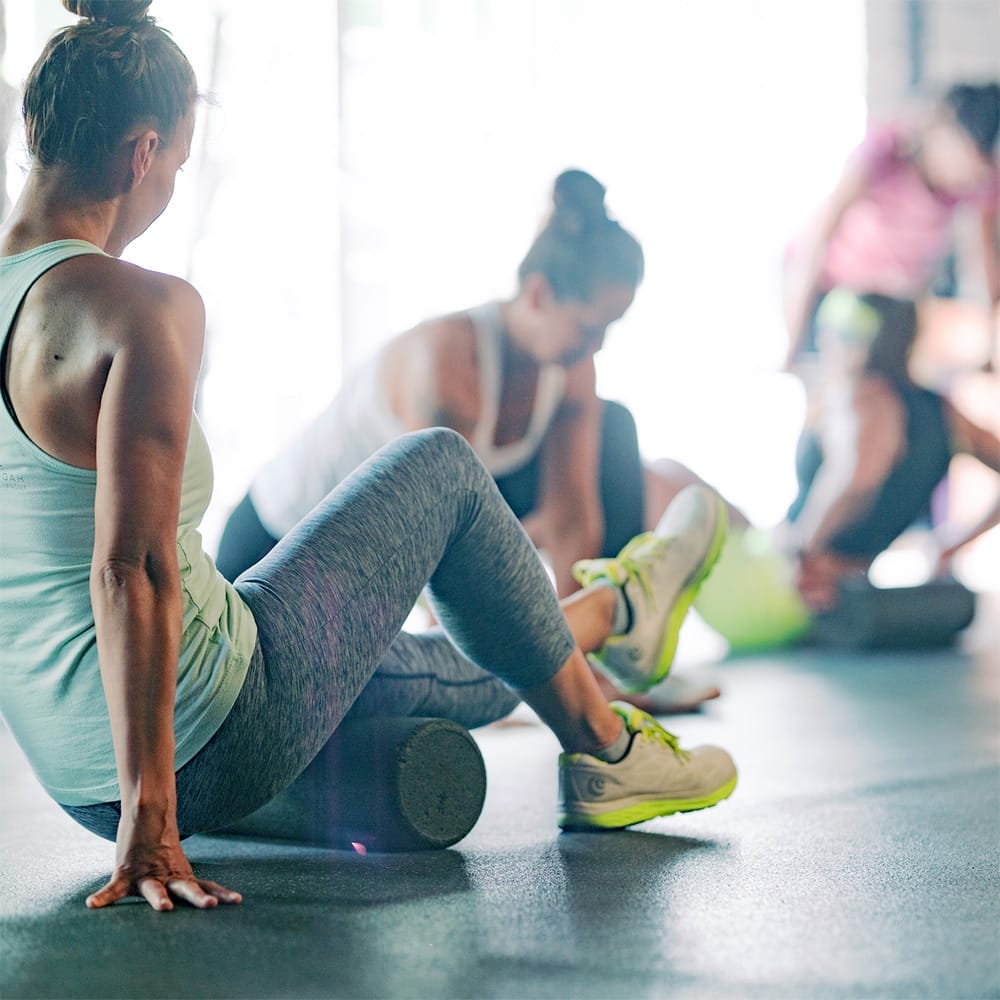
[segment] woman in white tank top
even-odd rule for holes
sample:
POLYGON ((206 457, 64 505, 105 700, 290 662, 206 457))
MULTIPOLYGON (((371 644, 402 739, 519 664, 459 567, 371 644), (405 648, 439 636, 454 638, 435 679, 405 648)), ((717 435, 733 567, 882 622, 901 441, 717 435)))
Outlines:
POLYGON ((219 548, 218 567, 232 580, 262 556, 325 495, 377 449, 406 431, 441 425, 457 430, 470 442, 551 567, 560 597, 576 589, 571 567, 579 559, 614 555, 633 536, 652 527, 677 491, 698 477, 675 464, 664 475, 642 466, 632 414, 596 395, 594 358, 609 328, 630 307, 645 264, 639 242, 606 213, 603 186, 585 171, 568 170, 555 179, 552 214, 521 263, 514 298, 427 321, 393 339, 361 369, 351 374, 329 407, 294 441, 262 467, 227 525, 219 548))

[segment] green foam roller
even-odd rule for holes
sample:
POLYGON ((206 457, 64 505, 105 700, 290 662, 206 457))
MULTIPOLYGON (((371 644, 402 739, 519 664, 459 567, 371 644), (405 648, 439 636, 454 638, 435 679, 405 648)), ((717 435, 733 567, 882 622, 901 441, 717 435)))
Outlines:
POLYGON ((696 597, 694 607, 705 622, 727 640, 732 652, 748 652, 782 647, 801 639, 809 630, 812 617, 793 584, 793 568, 789 560, 774 544, 768 533, 753 527, 730 533, 718 562, 696 597))
POLYGON ((259 810, 222 832, 366 851, 414 851, 449 847, 468 834, 481 814, 486 792, 486 770, 479 746, 464 727, 443 718, 386 718, 359 719, 342 725, 314 761, 292 785, 259 810))

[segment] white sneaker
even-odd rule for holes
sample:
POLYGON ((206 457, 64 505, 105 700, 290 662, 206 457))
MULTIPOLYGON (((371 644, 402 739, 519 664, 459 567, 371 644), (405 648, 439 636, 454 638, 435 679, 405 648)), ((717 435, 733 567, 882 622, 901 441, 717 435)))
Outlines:
POLYGON ((730 795, 738 782, 736 768, 728 752, 713 746, 699 746, 688 752, 680 748, 676 737, 661 727, 653 717, 624 702, 613 702, 611 708, 623 718, 632 739, 626 755, 618 763, 609 763, 586 753, 562 753, 559 759, 560 827, 572 829, 617 829, 669 814, 698 810, 713 806, 730 795))
POLYGON ((602 579, 622 588, 631 610, 631 626, 625 634, 610 637, 601 650, 589 655, 623 690, 630 692, 644 691, 665 678, 672 664, 683 619, 722 551, 728 527, 727 508, 719 495, 707 487, 693 484, 680 491, 667 508, 654 531, 635 536, 614 559, 581 560, 573 566, 574 579, 586 586, 602 579))

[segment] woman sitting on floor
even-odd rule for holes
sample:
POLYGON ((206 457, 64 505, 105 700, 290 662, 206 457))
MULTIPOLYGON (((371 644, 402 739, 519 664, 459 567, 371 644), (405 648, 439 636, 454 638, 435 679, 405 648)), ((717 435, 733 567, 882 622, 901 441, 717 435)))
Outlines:
POLYGON ((181 900, 201 908, 240 901, 238 892, 196 877, 181 847, 182 837, 227 825, 251 813, 290 784, 323 749, 347 714, 443 715, 473 725, 502 716, 522 697, 554 731, 561 745, 561 824, 619 828, 648 817, 709 806, 730 795, 737 777, 729 754, 712 747, 681 751, 675 738, 637 708, 607 704, 583 651, 612 648, 638 687, 663 669, 664 641, 717 553, 724 530, 724 509, 708 491, 688 490, 666 513, 659 536, 649 536, 562 611, 537 554, 466 441, 446 428, 408 435, 383 450, 326 498, 264 559, 230 585, 202 549, 199 523, 211 497, 212 467, 207 443, 192 410, 206 329, 202 300, 190 283, 123 262, 118 255, 164 211, 191 145, 196 97, 195 77, 182 51, 146 13, 149 0, 63 0, 84 22, 54 34, 28 76, 23 102, 31 168, 21 197, 0 233, 0 344, 4 361, 0 453, 6 487, 0 499, 0 711, 46 790, 78 823, 117 844, 114 874, 87 902, 97 908, 136 894, 160 911, 181 900), (398 629, 427 585, 447 634, 407 636, 398 629))

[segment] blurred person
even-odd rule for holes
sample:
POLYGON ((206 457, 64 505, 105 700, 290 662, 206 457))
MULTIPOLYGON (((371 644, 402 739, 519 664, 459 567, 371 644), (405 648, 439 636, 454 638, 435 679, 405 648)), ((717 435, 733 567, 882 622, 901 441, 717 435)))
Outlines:
MULTIPOLYGON (((328 407, 293 440, 256 472, 247 492, 230 517, 220 542, 216 563, 231 580, 274 545, 314 504, 374 451, 403 432, 434 426, 450 426, 470 442, 536 545, 547 555, 560 597, 577 590, 572 567, 580 559, 615 555, 634 536, 653 527, 674 494, 699 478, 678 463, 642 464, 633 417, 623 405, 597 397, 595 360, 610 327, 627 312, 643 276, 644 262, 640 243, 606 212, 603 186, 583 170, 567 170, 554 181, 552 213, 518 268, 518 289, 513 298, 430 319, 397 336, 348 376, 328 407)), ((729 511, 736 524, 745 522, 739 511, 729 511)))
MULTIPOLYGON (((910 360, 932 281, 954 246, 954 223, 959 211, 973 212, 977 218, 978 263, 983 269, 991 313, 985 323, 991 346, 978 348, 979 362, 991 368, 992 342, 1000 328, 1000 263, 998 219, 1000 176, 995 154, 1000 120, 1000 85, 991 83, 955 83, 923 114, 874 126, 846 162, 841 177, 804 234, 791 245, 786 258, 784 300, 789 339, 787 366, 802 377, 807 393, 807 414, 799 451, 800 474, 820 468, 818 441, 843 464, 852 447, 857 462, 870 461, 877 434, 865 442, 857 439, 863 408, 879 410, 878 397, 896 412, 876 429, 885 435, 884 447, 896 451, 900 434, 909 434, 907 469, 925 461, 924 477, 948 465, 943 456, 954 441, 964 441, 968 435, 940 432, 941 423, 956 424, 961 414, 940 395, 919 393, 910 360), (826 311, 828 321, 835 312, 841 348, 850 341, 869 346, 875 329, 891 330, 897 348, 905 344, 906 360, 878 378, 857 378, 844 372, 845 350, 821 350, 818 342, 819 316, 826 311), (888 431, 900 414, 905 418, 903 430, 888 431), (863 326, 852 333, 847 327, 854 318, 863 326), (918 428, 938 428, 922 439, 918 428)), ((893 515, 870 537, 858 528, 853 542, 840 535, 839 550, 804 555, 803 580, 815 600, 830 601, 829 579, 868 566, 872 557, 903 530, 893 515)), ((943 520, 937 493, 922 482, 912 495, 920 497, 921 509, 905 499, 898 508, 911 510, 914 522, 943 520)), ((809 526, 833 475, 828 461, 807 501, 806 486, 793 508, 809 526)), ((934 365, 925 357, 921 378, 930 385, 942 381, 934 365)), ((891 460, 883 457, 868 470, 877 481, 891 460)), ((899 469, 886 486, 889 496, 903 496, 894 485, 903 474, 899 469)), ((878 338, 881 345, 889 343, 888 332, 878 338)))
MULTIPOLYGON (((397 336, 347 377, 327 409, 254 475, 247 494, 229 516, 218 547, 217 566, 230 581, 269 551, 315 504, 377 449, 407 431, 436 426, 452 427, 469 441, 535 545, 546 554, 560 597, 571 595, 580 585, 573 568, 582 559, 616 557, 634 538, 653 528, 679 489, 703 481, 679 462, 642 463, 633 416, 623 405, 597 397, 594 355, 602 348, 608 329, 628 311, 643 275, 644 257, 638 240, 607 213, 604 186, 583 170, 566 170, 554 182, 551 214, 519 266, 517 292, 511 299, 428 320, 397 336)), ((714 684, 694 685, 676 677, 658 698, 629 698, 651 711, 685 710, 720 693, 714 684)), ((729 518, 737 525, 747 523, 739 511, 730 507, 729 518)))
MULTIPOLYGON (((726 635, 735 619, 752 631, 756 621, 761 646, 806 635, 812 614, 834 608, 841 582, 866 577, 873 561, 919 519, 957 454, 969 454, 994 473, 1000 473, 1000 440, 995 429, 972 421, 949 397, 916 384, 910 374, 910 357, 915 337, 914 304, 875 294, 859 295, 842 288, 829 292, 816 314, 817 346, 823 379, 816 387, 815 417, 800 437, 796 459, 799 489, 787 517, 768 540, 756 532, 734 536, 696 606, 708 622, 726 635), (757 571, 762 586, 745 585, 757 571)), ((947 574, 956 553, 1000 522, 1000 479, 986 515, 973 525, 945 523, 935 527, 937 554, 933 572, 947 574)))
MULTIPOLYGON (((821 608, 833 601, 836 578, 854 569, 866 572, 876 557, 916 521, 947 474, 953 456, 967 453, 995 472, 1000 472, 1000 440, 992 428, 972 422, 947 396, 916 384, 910 374, 910 357, 916 335, 914 305, 872 294, 858 296, 840 289, 826 298, 817 320, 824 377, 817 426, 805 430, 797 448, 799 493, 789 512, 786 539, 800 557, 800 589, 809 603, 821 608)), ((964 531, 948 524, 939 526, 937 571, 946 571, 955 553, 997 523, 998 499, 982 522, 964 531)))
POLYGON ((992 315, 993 335, 1000 320, 1000 264, 998 218, 1000 175, 995 155, 1000 117, 1000 84, 991 82, 981 84, 957 83, 926 113, 914 119, 874 126, 846 162, 841 177, 804 233, 788 250, 784 279, 784 308, 789 339, 788 366, 801 372, 816 356, 815 317, 824 297, 837 288, 878 295, 869 305, 893 311, 894 324, 905 314, 915 324, 916 312, 898 304, 920 301, 953 245, 953 221, 958 210, 970 209, 978 215, 980 254, 992 315))

